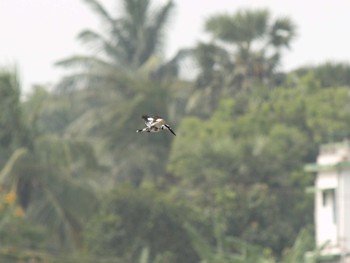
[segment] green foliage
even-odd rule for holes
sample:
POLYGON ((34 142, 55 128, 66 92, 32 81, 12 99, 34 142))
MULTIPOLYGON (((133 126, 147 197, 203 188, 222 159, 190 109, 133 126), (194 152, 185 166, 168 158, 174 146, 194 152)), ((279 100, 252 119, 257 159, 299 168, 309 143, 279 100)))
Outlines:
POLYGON ((196 117, 185 117, 177 131, 182 135, 175 139, 170 156, 168 169, 178 179, 183 193, 205 212, 216 213, 222 217, 227 235, 238 236, 249 242, 273 249, 274 255, 281 255, 285 247, 289 246, 303 226, 312 222, 312 197, 305 195, 304 188, 313 183, 313 177, 303 172, 303 164, 314 159, 319 144, 328 140, 328 135, 350 129, 348 121, 350 114, 347 107, 348 101, 346 88, 337 88, 325 90, 312 88, 312 78, 305 82, 301 81, 298 87, 290 88, 281 88, 266 92, 262 90, 242 93, 234 99, 223 99, 210 119, 203 121, 196 117), (222 191, 226 192, 230 197, 222 198, 222 191), (241 104, 241 100, 248 103, 241 104))
POLYGON ((11 191, 7 193, 3 190, 0 190, 0 243, 2 248, 9 247, 15 247, 25 249, 37 249, 43 247, 44 243, 45 231, 42 227, 33 225, 26 221, 23 217, 24 213, 21 207, 16 204, 15 193, 11 191))
POLYGON ((267 10, 241 10, 236 13, 232 15, 217 15, 210 18, 206 21, 206 30, 214 35, 221 40, 231 43, 236 42, 242 45, 250 46, 253 40, 261 38, 266 32, 268 24, 269 14, 267 10))
POLYGON ((27 96, 25 102, 24 100, 23 107, 26 115, 27 122, 31 124, 33 129, 35 128, 34 133, 48 133, 46 132, 62 134, 67 125, 71 122, 75 113, 75 109, 72 104, 71 100, 58 95, 59 94, 53 94, 46 90, 46 88, 41 86, 36 86, 32 88, 32 90, 27 96))
POLYGON ((21 145, 26 142, 26 131, 23 122, 23 117, 21 108, 20 103, 20 85, 17 72, 15 68, 11 69, 0 69, 0 139, 0 165, 4 165, 4 160, 7 160, 14 150, 21 145))
MULTIPOLYGON (((3 112, 0 118, 6 117, 7 121, 16 122, 15 126, 8 124, 8 132, 11 136, 5 139, 9 145, 3 145, 2 153, 7 151, 9 157, 1 158, 2 168, 0 175, 0 186, 6 189, 11 189, 11 193, 18 206, 17 210, 24 215, 29 222, 40 225, 51 234, 48 240, 48 246, 52 245, 62 249, 70 250, 74 247, 78 247, 80 242, 79 238, 82 227, 89 213, 93 211, 96 200, 94 194, 87 184, 72 177, 85 173, 88 169, 92 170, 97 164, 91 149, 89 153, 89 146, 81 147, 85 144, 62 139, 52 135, 43 135, 43 130, 39 129, 37 125, 45 94, 41 89, 36 92, 33 99, 29 98, 25 106, 19 101, 19 89, 11 79, 15 79, 15 73, 9 72, 0 77, 4 84, 2 87, 5 92, 2 98, 11 111, 3 112), (86 154, 79 154, 79 145, 86 154), (79 164, 85 160, 84 167, 79 164), (22 110, 27 107, 26 111, 22 110), (89 156, 88 163, 86 160, 89 156)), ((9 227, 8 229, 17 230, 9 227)))
POLYGON ((312 238, 312 233, 307 229, 303 229, 299 234, 293 246, 290 250, 286 251, 283 260, 284 263, 288 263, 307 262, 305 259, 306 255, 307 252, 312 250, 314 248, 312 244, 314 243, 313 236, 312 238))
POLYGON ((315 77, 319 81, 321 86, 325 88, 329 88, 341 86, 350 86, 350 65, 343 63, 325 62, 316 66, 307 66, 298 68, 294 72, 297 76, 302 77, 310 73, 312 73, 315 77))
POLYGON ((37 259, 39 263, 45 258, 45 254, 43 253, 47 239, 47 230, 41 226, 28 222, 24 217, 24 210, 16 201, 16 193, 13 188, 7 192, 6 188, 3 188, 3 180, 12 170, 15 164, 19 161, 21 156, 26 153, 21 149, 14 153, 0 173, 0 237, 0 260, 5 262, 18 262, 20 259, 25 260, 32 260, 37 259))
POLYGON ((87 184, 74 178, 74 172, 81 174, 84 170, 81 169, 77 171, 72 166, 75 162, 70 157, 71 152, 67 145, 57 139, 51 138, 41 138, 34 142, 34 150, 23 159, 11 173, 12 177, 7 180, 10 185, 15 183, 19 201, 21 205, 26 211, 26 216, 30 221, 39 223, 47 227, 52 235, 50 241, 63 249, 70 250, 75 247, 78 247, 81 241, 79 236, 85 221, 92 212, 97 203, 94 194, 91 189, 87 184))
POLYGON ((144 257, 145 249, 148 251, 151 262, 156 259, 160 260, 160 257, 166 257, 172 262, 196 262, 198 257, 191 245, 184 223, 192 218, 186 206, 168 198, 163 194, 152 189, 145 188, 135 189, 129 187, 121 186, 114 190, 104 199, 101 211, 90 223, 87 230, 87 249, 97 255, 105 257, 114 256, 122 258, 128 261, 136 261, 142 254, 144 257))
POLYGON ((222 233, 216 236, 216 246, 212 245, 192 227, 190 225, 186 225, 187 230, 190 235, 195 248, 201 258, 201 262, 234 263, 273 263, 275 262, 271 256, 270 252, 267 250, 264 251, 262 248, 245 242, 240 239, 235 238, 231 237, 223 236, 222 233))

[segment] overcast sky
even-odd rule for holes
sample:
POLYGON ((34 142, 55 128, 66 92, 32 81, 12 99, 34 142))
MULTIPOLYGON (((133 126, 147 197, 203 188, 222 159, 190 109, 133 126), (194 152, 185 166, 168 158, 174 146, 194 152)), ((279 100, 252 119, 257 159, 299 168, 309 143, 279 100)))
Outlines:
MULTIPOLYGON (((292 50, 285 56, 283 62, 285 69, 289 70, 305 64, 315 64, 330 61, 350 62, 350 0, 226 0, 175 0, 176 7, 168 31, 165 52, 166 57, 173 55, 179 48, 193 46, 203 37, 203 20, 212 14, 223 13, 233 13, 241 8, 266 8, 270 10, 273 17, 282 16, 288 16, 292 18, 298 27, 298 37, 292 46, 292 50)), ((54 84, 64 72, 53 66, 54 62, 73 54, 86 53, 86 49, 77 41, 76 36, 83 29, 87 28, 98 29, 100 22, 85 3, 81 0, 0 0, 0 65, 18 64, 20 70, 23 88, 28 91, 31 86, 36 83, 45 84, 54 84)), ((116 9, 117 0, 99 0, 110 10, 116 9)), ((163 2, 166 0, 152 0, 156 2, 163 2)))

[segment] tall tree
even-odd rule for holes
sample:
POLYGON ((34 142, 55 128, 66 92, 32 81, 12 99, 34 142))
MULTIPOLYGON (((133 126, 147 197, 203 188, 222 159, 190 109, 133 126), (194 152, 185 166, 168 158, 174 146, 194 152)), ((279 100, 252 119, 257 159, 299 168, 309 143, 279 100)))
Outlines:
POLYGON ((200 43, 195 50, 194 54, 200 69, 196 84, 197 84, 188 106, 190 111, 195 113, 202 112, 203 115, 207 116, 214 111, 220 98, 223 96, 235 94, 242 90, 250 88, 254 85, 259 85, 266 84, 273 85, 278 75, 277 71, 280 64, 283 49, 289 48, 291 43, 295 36, 296 32, 295 26, 291 19, 284 17, 273 19, 268 11, 264 9, 259 9, 255 10, 240 10, 233 14, 224 14, 214 15, 205 21, 205 29, 210 35, 212 39, 210 43, 200 43))
MULTIPOLYGON (((12 157, 2 161, 6 164, 0 175, 0 186, 9 191, 10 190, 23 210, 26 218, 32 222, 40 223, 51 231, 52 242, 59 248, 70 249, 80 244, 79 238, 83 224, 89 212, 93 211, 95 198, 94 194, 84 181, 79 179, 84 169, 79 164, 88 156, 83 153, 90 151, 88 144, 60 138, 54 135, 45 134, 37 128, 36 123, 37 107, 28 107, 24 112, 20 97, 20 90, 17 71, 8 70, 0 73, 0 90, 2 94, 1 99, 8 108, 0 112, 0 119, 7 125, 3 127, 3 147, 12 157)), ((29 96, 28 103, 35 101, 37 97, 32 100, 29 96)), ((93 165, 91 158, 88 162, 93 165)))
POLYGON ((14 150, 21 146, 26 140, 27 131, 23 121, 23 117, 20 106, 20 81, 18 77, 18 73, 15 67, 9 67, 0 69, 0 165, 3 165, 8 159, 14 150))
POLYGON ((207 32, 211 33, 214 38, 227 44, 235 46, 235 65, 242 67, 247 77, 255 77, 261 80, 271 75, 276 69, 280 61, 281 51, 284 48, 289 48, 291 42, 295 36, 295 26, 291 19, 283 17, 272 20, 269 12, 264 9, 258 10, 241 10, 231 15, 214 15, 206 21, 206 28, 207 32))
POLYGON ((111 15, 103 5, 96 0, 84 0, 101 19, 103 23, 103 28, 105 32, 101 33, 88 29, 81 32, 78 37, 83 43, 88 45, 96 50, 99 55, 85 56, 76 55, 63 60, 56 64, 67 67, 71 67, 82 66, 85 71, 65 77, 61 84, 64 86, 75 84, 79 80, 83 80, 88 81, 88 85, 114 84, 118 78, 118 72, 133 72, 147 66, 146 65, 155 55, 160 54, 162 48, 164 37, 164 32, 169 21, 170 15, 174 5, 171 0, 164 5, 152 8, 150 0, 125 0, 121 1, 121 15, 118 17, 111 15))
MULTIPOLYGON (((167 156, 167 146, 170 141, 165 137, 151 138, 150 141, 158 145, 157 150, 151 150, 152 143, 145 141, 136 141, 130 135, 130 131, 135 131, 142 122, 140 118, 141 114, 159 114, 167 118, 169 108, 168 99, 170 90, 166 87, 149 79, 151 69, 156 69, 155 56, 160 54, 162 50, 165 30, 174 6, 171 0, 162 5, 153 5, 151 0, 144 0, 120 1, 120 9, 118 15, 113 15, 99 2, 95 0, 87 0, 85 1, 101 19, 103 23, 103 34, 90 30, 85 30, 79 34, 79 39, 99 52, 90 56, 74 56, 59 62, 58 65, 67 66, 83 66, 82 70, 77 74, 73 74, 63 79, 58 87, 79 87, 98 87, 98 89, 86 89, 82 92, 66 93, 76 100, 72 104, 75 109, 79 100, 80 113, 71 119, 65 133, 82 138, 87 138, 94 143, 95 149, 99 149, 100 155, 113 177, 131 179, 138 186, 145 174, 149 174, 156 178, 159 172, 164 170, 164 165, 159 165, 167 156)), ((142 135, 138 139, 142 140, 142 135)))

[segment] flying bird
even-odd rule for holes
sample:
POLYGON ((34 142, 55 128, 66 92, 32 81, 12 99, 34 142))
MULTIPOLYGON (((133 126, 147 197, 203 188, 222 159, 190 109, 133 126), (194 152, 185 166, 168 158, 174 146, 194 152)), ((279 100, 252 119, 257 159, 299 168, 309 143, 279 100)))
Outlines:
POLYGON ((175 133, 171 128, 165 121, 162 117, 158 116, 152 117, 147 116, 149 115, 143 115, 142 118, 145 121, 146 127, 142 129, 137 130, 136 132, 158 132, 165 129, 169 130, 175 137, 176 135, 175 133))

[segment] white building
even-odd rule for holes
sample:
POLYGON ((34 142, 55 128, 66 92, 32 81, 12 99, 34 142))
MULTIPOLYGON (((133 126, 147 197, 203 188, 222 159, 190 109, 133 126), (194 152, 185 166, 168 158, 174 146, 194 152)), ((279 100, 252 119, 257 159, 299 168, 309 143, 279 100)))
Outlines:
POLYGON ((350 263, 350 144, 348 140, 343 142, 327 144, 320 147, 320 151, 316 164, 311 164, 306 167, 309 171, 317 172, 315 184, 315 215, 316 247, 322 248, 321 253, 320 262, 350 263))

